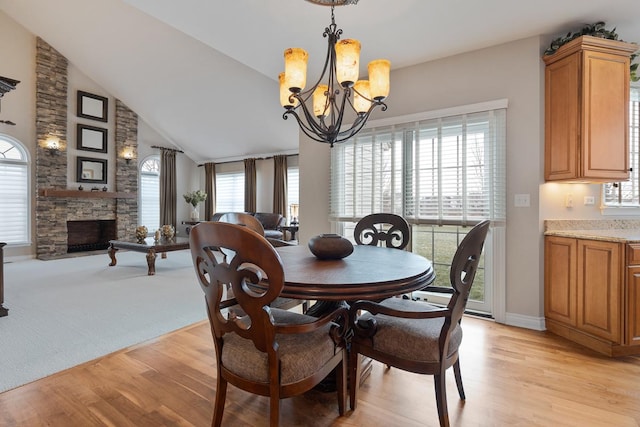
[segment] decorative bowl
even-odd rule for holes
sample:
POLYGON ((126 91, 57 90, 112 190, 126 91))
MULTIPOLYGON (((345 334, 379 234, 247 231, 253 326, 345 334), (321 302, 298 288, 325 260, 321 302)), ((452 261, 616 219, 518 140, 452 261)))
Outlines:
POLYGON ((338 234, 321 234, 310 239, 308 245, 310 250, 318 259, 327 260, 334 260, 341 259, 349 255, 353 252, 353 246, 351 242, 338 234))

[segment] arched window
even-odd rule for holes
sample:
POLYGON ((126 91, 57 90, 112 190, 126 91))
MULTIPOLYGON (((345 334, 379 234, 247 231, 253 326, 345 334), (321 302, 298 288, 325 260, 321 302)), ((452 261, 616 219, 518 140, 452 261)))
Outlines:
POLYGON ((0 134, 0 240, 10 245, 29 244, 30 204, 29 179, 29 165, 27 152, 21 143, 8 135, 0 134))
POLYGON ((160 159, 158 155, 154 155, 146 158, 142 163, 140 167, 140 200, 139 225, 143 225, 147 227, 150 232, 157 230, 160 226, 160 159))

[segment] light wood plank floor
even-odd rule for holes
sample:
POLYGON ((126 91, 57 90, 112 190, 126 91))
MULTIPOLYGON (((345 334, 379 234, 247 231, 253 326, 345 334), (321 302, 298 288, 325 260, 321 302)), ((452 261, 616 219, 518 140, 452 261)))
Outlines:
MULTIPOLYGON (((607 358, 551 334, 509 327, 466 316, 463 322, 464 336, 461 352, 461 367, 467 398, 466 404, 459 400, 451 370, 448 376, 449 413, 453 426, 640 426, 640 357, 607 358)), ((212 414, 212 401, 215 391, 213 347, 208 324, 203 322, 151 341, 104 357, 13 390, 0 394, 0 426, 209 426, 212 414)), ((335 394, 314 391, 282 402, 282 426, 436 426, 437 418, 432 377, 410 374, 375 363, 372 374, 361 390, 358 409, 339 418, 335 394)), ((267 426, 268 399, 248 394, 229 385, 223 424, 230 426, 267 426)))

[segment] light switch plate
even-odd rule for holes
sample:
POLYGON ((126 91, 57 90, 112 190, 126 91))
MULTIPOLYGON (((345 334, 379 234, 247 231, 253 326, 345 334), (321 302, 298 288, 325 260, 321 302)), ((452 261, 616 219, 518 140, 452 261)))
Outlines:
POLYGON ((530 205, 530 194, 515 194, 514 201, 515 208, 516 207, 529 207, 530 205))

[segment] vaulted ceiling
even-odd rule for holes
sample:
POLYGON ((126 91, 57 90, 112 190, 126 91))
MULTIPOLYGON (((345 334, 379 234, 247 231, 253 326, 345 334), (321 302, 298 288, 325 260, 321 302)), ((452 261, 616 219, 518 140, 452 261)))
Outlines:
MULTIPOLYGON (((277 74, 283 69, 282 51, 288 47, 303 47, 310 53, 309 72, 320 69, 326 53, 326 42, 322 34, 330 19, 330 8, 299 0, 19 0, 0 0, 0 9, 33 33, 43 38, 104 89, 124 102, 161 135, 181 149, 196 162, 297 151, 299 130, 293 120, 283 120, 278 98, 277 74)), ((580 29, 584 24, 604 21, 627 41, 640 41, 640 3, 636 0, 541 0, 526 2, 507 0, 466 1, 462 0, 360 0, 358 4, 335 8, 336 25, 344 30, 343 37, 360 39, 362 46, 361 64, 364 70, 369 60, 383 57, 391 60, 393 69, 536 35, 556 36, 580 29)))

